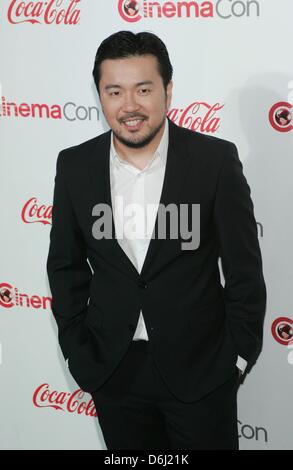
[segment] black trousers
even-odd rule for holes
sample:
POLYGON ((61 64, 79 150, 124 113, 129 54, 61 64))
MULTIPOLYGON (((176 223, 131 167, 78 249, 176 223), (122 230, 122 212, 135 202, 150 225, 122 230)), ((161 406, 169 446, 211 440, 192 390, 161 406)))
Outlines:
POLYGON ((179 401, 168 389, 152 357, 148 341, 133 341, 127 352, 114 372, 106 382, 96 391, 91 394, 96 407, 97 415, 107 449, 112 450, 182 450, 238 450, 237 409, 237 392, 239 384, 238 372, 235 365, 235 376, 224 384, 200 400, 190 403, 179 401))

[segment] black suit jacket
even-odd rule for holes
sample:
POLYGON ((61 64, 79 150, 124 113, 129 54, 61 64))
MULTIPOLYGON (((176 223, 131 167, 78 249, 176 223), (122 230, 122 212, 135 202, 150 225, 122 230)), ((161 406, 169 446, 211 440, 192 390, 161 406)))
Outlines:
MULTIPOLYGON (((174 395, 187 403, 198 399, 228 380, 234 374, 238 355, 247 360, 249 372, 261 351, 266 300, 266 289, 262 269, 261 255, 249 186, 243 173, 236 146, 228 141, 194 132, 178 126, 169 119, 169 143, 164 181, 160 204, 200 204, 200 246, 194 250, 181 250, 182 239, 152 238, 140 275, 115 238, 98 240, 92 236, 93 223, 98 218, 92 215, 93 207, 99 203, 111 204, 109 156, 111 130, 79 145, 62 150, 58 155, 54 194, 52 224, 47 269, 52 296, 52 310, 58 326, 60 345, 65 359, 69 358, 69 370, 79 386, 88 393, 98 389, 116 368, 130 345, 142 309, 153 356, 165 382, 174 395), (220 255, 225 279, 225 287, 221 286, 218 262, 220 255)), ((112 228, 115 236, 115 225, 112 217, 112 228)))

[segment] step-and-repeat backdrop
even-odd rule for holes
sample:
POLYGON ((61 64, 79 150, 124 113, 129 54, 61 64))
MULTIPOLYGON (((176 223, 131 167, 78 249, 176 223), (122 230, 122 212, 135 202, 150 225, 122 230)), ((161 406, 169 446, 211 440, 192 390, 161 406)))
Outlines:
POLYGON ((293 92, 292 31, 293 0, 233 0, 193 1, 62 0, 38 1, 2 0, 0 7, 0 75, 1 189, 2 211, 0 237, 1 247, 0 300, 0 449, 106 449, 90 395, 83 393, 70 375, 57 342, 57 329, 51 310, 51 295, 46 272, 56 160, 61 149, 78 144, 108 130, 91 74, 97 47, 104 38, 119 30, 148 31, 158 34, 167 46, 174 69, 174 91, 169 116, 177 124, 205 134, 227 139, 236 143, 249 185, 254 205, 268 294, 263 350, 258 362, 239 389, 239 433, 241 449, 293 449, 292 391, 293 387, 293 328, 292 273, 293 125, 292 114, 293 92))

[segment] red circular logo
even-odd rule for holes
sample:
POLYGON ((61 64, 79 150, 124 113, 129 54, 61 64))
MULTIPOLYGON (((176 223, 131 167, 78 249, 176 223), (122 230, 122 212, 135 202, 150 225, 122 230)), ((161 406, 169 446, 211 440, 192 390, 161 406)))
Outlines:
POLYGON ((119 0, 118 5, 118 10, 121 17, 126 21, 132 23, 139 21, 141 19, 139 2, 136 0, 119 0))
POLYGON ((271 328, 272 334, 275 340, 281 344, 286 346, 292 342, 293 338, 293 320, 290 319, 286 317, 279 317, 272 323, 272 327, 271 328))
POLYGON ((10 308, 14 306, 13 302, 12 302, 14 297, 12 293, 12 291, 13 287, 10 285, 6 283, 2 283, 1 285, 0 283, 0 306, 7 308, 10 308))
POLYGON ((269 119, 271 124, 274 129, 280 132, 288 132, 293 129, 292 108, 293 108, 291 104, 287 102, 279 102, 272 106, 269 113, 269 119))

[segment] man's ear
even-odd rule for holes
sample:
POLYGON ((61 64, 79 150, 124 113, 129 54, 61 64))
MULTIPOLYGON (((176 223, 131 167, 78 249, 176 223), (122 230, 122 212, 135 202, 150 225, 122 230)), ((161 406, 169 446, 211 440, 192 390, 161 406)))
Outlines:
POLYGON ((167 96, 166 101, 167 111, 168 111, 171 104, 172 98, 173 83, 172 79, 168 84, 167 86, 166 93, 167 96))

